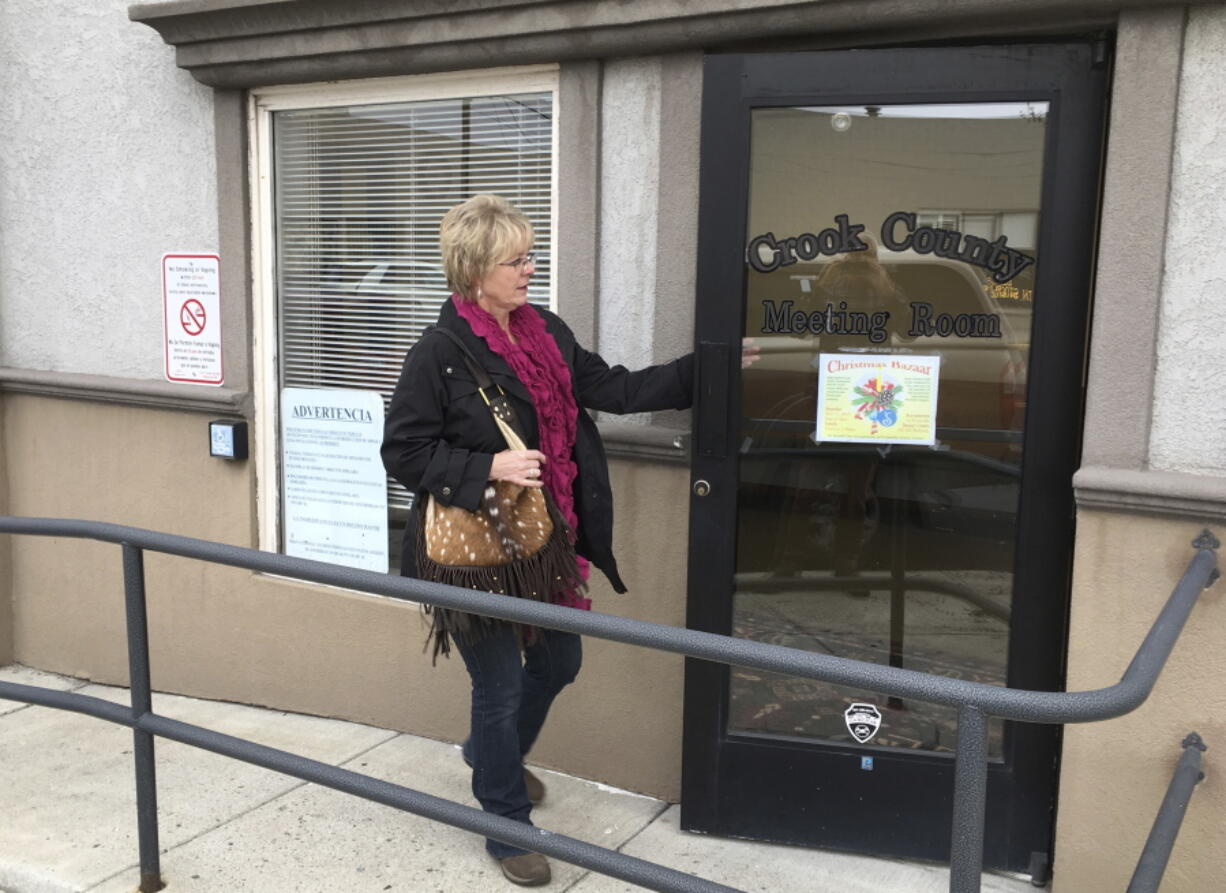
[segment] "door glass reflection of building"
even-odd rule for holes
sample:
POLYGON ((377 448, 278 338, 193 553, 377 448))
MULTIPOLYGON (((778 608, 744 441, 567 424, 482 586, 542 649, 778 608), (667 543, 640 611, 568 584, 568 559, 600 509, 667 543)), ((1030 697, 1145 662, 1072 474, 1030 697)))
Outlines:
MULTIPOLYGON (((744 331, 761 347, 761 359, 742 375, 734 635, 980 682, 1006 683, 1028 353, 1034 289, 1046 112, 1045 103, 762 108, 753 112, 744 331), (930 381, 904 371, 920 363, 933 364, 930 381)), ((730 688, 730 730, 852 743, 870 731, 870 744, 933 751, 952 751, 956 721, 952 708, 884 699, 870 692, 734 668, 730 688), (877 708, 881 724, 854 737, 846 713, 857 702, 877 708)), ((1003 739, 997 722, 991 736, 992 755, 999 758, 1003 739)))

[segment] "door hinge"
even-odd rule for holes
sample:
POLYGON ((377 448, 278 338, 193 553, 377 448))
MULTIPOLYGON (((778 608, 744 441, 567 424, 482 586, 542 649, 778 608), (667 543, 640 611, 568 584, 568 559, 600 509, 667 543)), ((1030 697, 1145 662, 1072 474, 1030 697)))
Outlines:
POLYGON ((1109 38, 1106 34, 1101 32, 1093 36, 1091 46, 1091 67, 1094 69, 1100 69, 1106 66, 1110 60, 1111 50, 1109 38))

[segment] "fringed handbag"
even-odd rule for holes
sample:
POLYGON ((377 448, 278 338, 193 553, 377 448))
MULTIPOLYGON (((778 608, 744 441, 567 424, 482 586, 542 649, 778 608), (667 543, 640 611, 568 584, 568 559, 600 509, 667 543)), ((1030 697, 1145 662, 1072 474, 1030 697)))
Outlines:
MULTIPOLYGON (((418 527, 417 562, 419 578, 466 588, 550 603, 559 592, 581 592, 587 588, 577 566, 574 534, 546 488, 523 487, 506 481, 489 481, 477 511, 443 505, 430 494, 418 527)), ((480 639, 503 622, 486 617, 427 605, 424 609, 432 624, 426 647, 433 645, 432 659, 450 653, 449 635, 467 643, 480 639)), ((511 406, 503 390, 495 384, 457 335, 445 329, 433 329, 457 343, 484 399, 510 450, 526 449, 511 406)), ((521 642, 531 642, 537 631, 514 625, 521 642)))

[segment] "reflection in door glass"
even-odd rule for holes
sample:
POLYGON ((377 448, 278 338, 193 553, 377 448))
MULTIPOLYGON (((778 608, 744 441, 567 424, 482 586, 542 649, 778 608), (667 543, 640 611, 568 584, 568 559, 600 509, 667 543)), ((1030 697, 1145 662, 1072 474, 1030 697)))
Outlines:
MULTIPOLYGON (((743 374, 734 635, 974 681, 1006 684, 1028 351, 1034 290, 1046 103, 758 109, 753 114, 744 332, 761 347, 760 359, 743 374)), ((892 699, 870 692, 733 667, 729 719, 731 730, 947 752, 956 744, 954 709, 892 699)), ((1001 756, 1002 732, 997 721, 989 738, 992 756, 1001 756)))

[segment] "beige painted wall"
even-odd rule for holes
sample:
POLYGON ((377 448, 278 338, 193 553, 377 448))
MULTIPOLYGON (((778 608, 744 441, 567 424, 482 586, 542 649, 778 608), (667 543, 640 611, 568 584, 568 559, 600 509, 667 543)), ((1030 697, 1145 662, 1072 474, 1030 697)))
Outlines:
MULTIPOLYGON (((1067 726, 1064 735, 1054 874, 1054 893, 1125 889, 1180 754, 1180 743, 1187 732, 1198 731, 1210 747, 1205 757, 1206 778, 1194 793, 1162 887, 1164 893, 1194 893, 1221 888, 1220 867, 1226 860, 1226 786, 1216 769, 1226 748, 1226 630, 1226 584, 1218 583, 1203 594, 1149 700, 1130 715, 1104 723, 1067 726)), ((1068 690, 1081 690, 1111 685, 1118 680, 1193 553, 1191 543, 1204 523, 1092 511, 1079 512, 1070 634, 1068 690)), ((1226 538, 1226 523, 1209 524, 1219 539, 1226 538)))
MULTIPOLYGON (((422 649, 425 634, 415 606, 152 553, 146 557, 153 681, 156 689, 359 721, 458 742, 467 726, 468 678, 458 657, 432 668, 422 649)), ((207 457, 206 415, 115 406, 21 395, 6 396, 4 450, 11 473, 12 514, 104 520, 241 545, 254 543, 252 463, 233 464, 207 457)), ((533 756, 541 764, 673 800, 679 794, 682 678, 682 658, 589 639, 580 680, 562 696, 533 756)), ((14 658, 25 665, 113 683, 127 681, 119 547, 76 540, 22 538, 13 544, 14 658)), ((683 624, 686 580, 687 481, 683 467, 614 462, 612 472, 619 519, 617 544, 630 594, 617 597, 605 583, 593 587, 597 609, 660 622, 683 624)))
MULTIPOLYGON (((11 580, 11 537, 0 535, 0 666, 12 662, 12 603, 11 580)), ((7 457, 4 416, 5 396, 0 393, 0 515, 8 515, 8 490, 7 457)))

